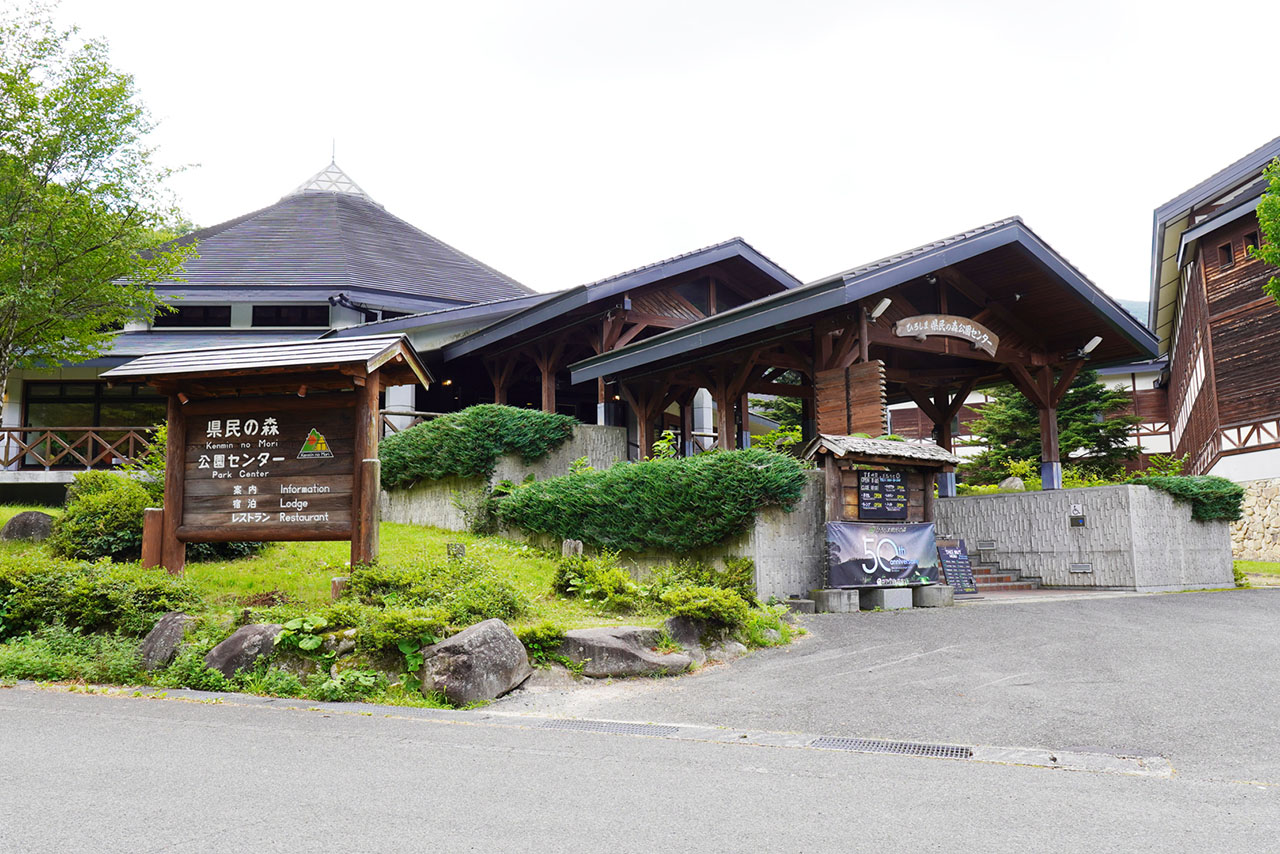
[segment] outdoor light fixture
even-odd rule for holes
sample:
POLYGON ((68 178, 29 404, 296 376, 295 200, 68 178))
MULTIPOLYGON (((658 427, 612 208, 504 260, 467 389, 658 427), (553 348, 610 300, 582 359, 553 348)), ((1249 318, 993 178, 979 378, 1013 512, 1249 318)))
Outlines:
POLYGON ((1078 350, 1072 354, 1072 358, 1081 359, 1087 358, 1099 345, 1103 339, 1101 336, 1094 336, 1078 350))
POLYGON ((177 396, 181 404, 185 405, 189 400, 188 396, 184 393, 179 392, 177 396))
POLYGON ((877 321, 880 316, 888 309, 892 302, 891 298, 885 297, 880 300, 870 313, 869 318, 871 322, 877 321))
POLYGON ((452 383, 452 379, 446 379, 442 381, 442 385, 445 386, 450 386, 452 383))
POLYGON ((307 393, 307 385, 300 385, 296 395, 301 398, 305 398, 307 393))

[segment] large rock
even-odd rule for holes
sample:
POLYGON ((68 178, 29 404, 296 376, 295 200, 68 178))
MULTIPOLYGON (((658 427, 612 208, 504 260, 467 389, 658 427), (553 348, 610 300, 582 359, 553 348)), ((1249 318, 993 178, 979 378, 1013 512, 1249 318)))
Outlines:
POLYGON ((162 617, 144 639, 139 649, 139 655, 144 669, 149 671, 165 667, 172 662, 189 624, 194 622, 194 618, 181 612, 168 612, 162 617))
POLYGON ((1026 491, 1025 483, 1021 478, 1014 476, 1010 476, 1000 481, 998 488, 1003 490, 1018 491, 1026 491))
POLYGON ((663 634, 660 630, 640 627, 609 627, 568 631, 557 653, 583 665, 582 674, 595 678, 667 674, 673 675, 687 670, 693 662, 690 656, 682 653, 660 653, 653 649, 663 634))
POLYGON ((666 620, 665 627, 667 632, 678 644, 687 649, 711 644, 728 636, 728 631, 723 627, 709 621, 686 616, 674 616, 666 620))
POLYGON ((237 670, 250 670, 257 661, 273 652, 275 639, 283 627, 278 624, 255 624, 242 627, 225 640, 213 648, 206 656, 204 660, 207 667, 218 671, 228 678, 232 677, 237 670))
POLYGON ((440 692, 451 704, 460 705, 493 699, 506 693, 521 684, 532 673, 525 648, 509 627, 499 619, 488 619, 423 650, 424 662, 420 672, 423 693, 440 692))
POLYGON ((24 511, 10 518, 0 531, 0 540, 26 540, 41 541, 46 539, 50 536, 53 517, 42 512, 36 511, 24 511))

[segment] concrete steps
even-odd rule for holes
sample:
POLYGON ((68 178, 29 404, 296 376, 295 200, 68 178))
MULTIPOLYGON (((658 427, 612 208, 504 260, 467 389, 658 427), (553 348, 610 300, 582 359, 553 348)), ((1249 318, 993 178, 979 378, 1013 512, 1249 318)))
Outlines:
POLYGON ((983 591, 994 592, 1040 589, 1040 579, 1022 577, 1021 572, 1014 568, 1003 568, 998 558, 998 547, 994 540, 974 540, 977 547, 970 555, 973 559, 972 572, 979 594, 983 591))

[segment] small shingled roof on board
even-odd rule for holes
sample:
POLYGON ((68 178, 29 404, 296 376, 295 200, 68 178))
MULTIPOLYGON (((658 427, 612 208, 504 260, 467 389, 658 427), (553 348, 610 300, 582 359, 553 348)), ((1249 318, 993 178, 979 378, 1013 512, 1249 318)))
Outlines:
MULTIPOLYGON (((152 354, 140 357, 103 373, 103 378, 118 379, 152 376, 207 375, 240 370, 287 368, 298 368, 314 365, 357 364, 374 365, 380 357, 397 347, 402 348, 407 357, 417 362, 417 356, 407 338, 396 334, 351 338, 207 348, 152 354)), ((419 365, 425 375, 427 369, 419 365)))
POLYGON ((803 456, 807 459, 815 458, 820 448, 825 449, 839 457, 855 455, 896 458, 952 465, 959 465, 962 459, 937 445, 929 444, 828 434, 821 434, 806 446, 803 456))

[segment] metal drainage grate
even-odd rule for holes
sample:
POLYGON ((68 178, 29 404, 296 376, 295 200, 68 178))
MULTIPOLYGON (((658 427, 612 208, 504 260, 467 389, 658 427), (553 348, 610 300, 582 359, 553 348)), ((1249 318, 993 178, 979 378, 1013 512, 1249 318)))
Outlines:
POLYGON ((616 734, 654 736, 663 737, 675 735, 680 731, 678 726, 624 723, 587 720, 549 720, 540 725, 544 729, 583 731, 616 734))
POLYGON ((904 755, 956 759, 972 759, 972 749, 964 746, 905 742, 839 737, 821 737, 812 741, 809 746, 813 748, 843 750, 870 753, 886 753, 904 755))

